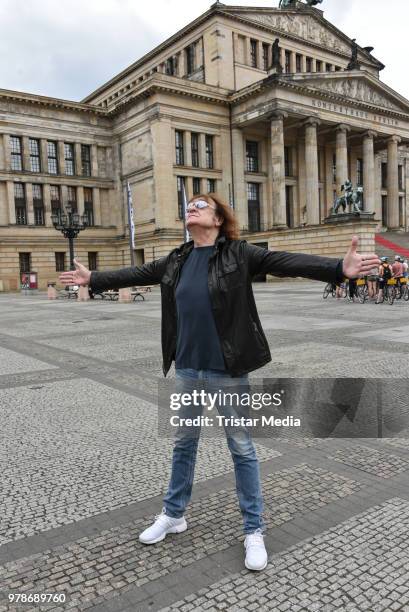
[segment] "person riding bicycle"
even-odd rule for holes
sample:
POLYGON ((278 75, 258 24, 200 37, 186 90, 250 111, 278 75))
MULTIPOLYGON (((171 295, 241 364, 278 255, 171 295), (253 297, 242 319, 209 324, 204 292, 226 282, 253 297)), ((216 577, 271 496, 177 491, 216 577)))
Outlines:
POLYGON ((402 295, 401 294, 401 282, 400 280, 403 276, 403 267, 402 263, 401 258, 398 254, 397 256, 396 254, 394 263, 392 264, 393 278, 395 278, 397 282, 397 283, 396 287, 398 292, 398 296, 402 295))
POLYGON ((402 264, 403 270, 403 277, 407 278, 408 276, 408 264, 405 258, 403 257, 400 258, 402 264))
POLYGON ((388 257, 381 257, 381 262, 378 273, 379 274, 378 279, 379 288, 376 301, 376 304, 380 303, 380 300, 383 301, 383 296, 384 288, 388 280, 393 277, 393 273, 392 266, 388 262, 388 257))

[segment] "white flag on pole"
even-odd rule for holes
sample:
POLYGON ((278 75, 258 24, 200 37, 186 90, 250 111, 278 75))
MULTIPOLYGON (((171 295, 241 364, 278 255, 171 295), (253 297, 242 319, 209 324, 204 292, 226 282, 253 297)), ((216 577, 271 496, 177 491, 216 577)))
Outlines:
POLYGON ((132 247, 134 250, 135 246, 134 238, 135 236, 135 230, 133 212, 132 194, 129 182, 127 182, 127 189, 128 211, 128 217, 130 232, 132 243, 132 247))
POLYGON ((183 206, 183 210, 184 232, 184 239, 187 243, 190 239, 190 234, 186 225, 187 204, 187 198, 186 194, 185 183, 183 179, 182 182, 182 190, 183 206))

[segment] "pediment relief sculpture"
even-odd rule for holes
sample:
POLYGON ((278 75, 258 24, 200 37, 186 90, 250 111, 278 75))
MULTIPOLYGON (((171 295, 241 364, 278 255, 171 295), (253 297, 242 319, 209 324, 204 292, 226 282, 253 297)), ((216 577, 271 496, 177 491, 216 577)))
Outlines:
POLYGON ((358 79, 348 78, 343 79, 325 80, 308 83, 308 87, 321 91, 330 92, 344 96, 353 100, 357 100, 391 110, 402 111, 402 107, 397 105, 386 96, 365 82, 358 79))
POLYGON ((307 41, 310 41, 331 49, 350 54, 350 46, 331 32, 310 15, 290 14, 278 14, 246 13, 238 13, 238 17, 244 17, 270 27, 274 30, 278 30, 292 34, 307 41))

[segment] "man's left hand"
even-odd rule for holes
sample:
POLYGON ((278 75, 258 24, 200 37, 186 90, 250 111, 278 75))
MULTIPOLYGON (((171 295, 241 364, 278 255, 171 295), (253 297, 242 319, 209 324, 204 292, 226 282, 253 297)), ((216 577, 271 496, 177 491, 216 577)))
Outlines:
POLYGON ((361 254, 357 253, 357 249, 359 240, 357 236, 352 236, 351 245, 346 254, 343 260, 343 273, 345 277, 350 278, 362 277, 368 275, 373 269, 378 267, 381 263, 379 257, 374 253, 367 253, 361 254))

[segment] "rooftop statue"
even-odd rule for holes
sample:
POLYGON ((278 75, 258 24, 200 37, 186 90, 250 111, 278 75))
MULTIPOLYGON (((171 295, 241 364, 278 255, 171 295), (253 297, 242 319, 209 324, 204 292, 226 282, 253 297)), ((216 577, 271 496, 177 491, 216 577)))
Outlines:
MULTIPOLYGON (((279 8, 286 8, 294 6, 296 6, 297 2, 297 0, 280 0, 279 3, 279 8)), ((310 6, 314 6, 323 2, 323 0, 306 0, 307 5, 310 6)))

